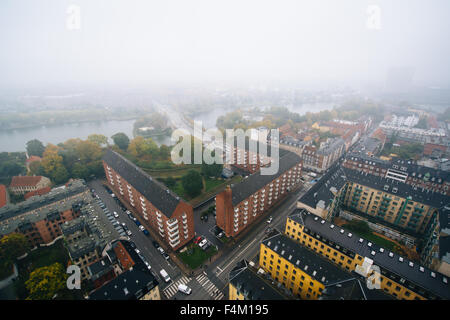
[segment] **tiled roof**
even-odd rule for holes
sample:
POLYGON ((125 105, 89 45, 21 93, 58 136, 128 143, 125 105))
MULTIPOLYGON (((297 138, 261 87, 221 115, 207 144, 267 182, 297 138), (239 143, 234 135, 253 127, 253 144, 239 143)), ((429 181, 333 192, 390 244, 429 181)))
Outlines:
POLYGON ((109 149, 105 153, 103 160, 123 178, 129 183, 149 201, 159 210, 169 218, 175 210, 180 201, 180 197, 173 193, 165 186, 154 179, 130 161, 121 155, 109 149))
POLYGON ((10 188, 11 187, 33 186, 35 186, 39 183, 42 178, 42 176, 13 176, 10 184, 10 188))
POLYGON ((233 207, 248 197, 259 190, 272 181, 276 179, 301 161, 300 157, 296 154, 292 152, 286 151, 284 156, 280 156, 279 163, 279 167, 277 173, 273 175, 262 175, 260 171, 253 174, 244 179, 239 183, 232 186, 232 201, 233 207))
POLYGON ((5 185, 1 184, 0 185, 0 208, 6 205, 7 201, 7 190, 5 185))
POLYGON ((346 248, 359 255, 373 260, 374 264, 395 274, 400 277, 404 278, 444 299, 450 299, 450 286, 444 281, 449 281, 446 277, 438 272, 432 271, 395 253, 389 251, 356 235, 353 235, 343 228, 337 227, 331 228, 331 223, 311 214, 305 210, 295 209, 289 217, 292 220, 303 225, 308 229, 324 238, 332 241, 342 247, 346 248), (344 230, 343 234, 340 230, 344 230))

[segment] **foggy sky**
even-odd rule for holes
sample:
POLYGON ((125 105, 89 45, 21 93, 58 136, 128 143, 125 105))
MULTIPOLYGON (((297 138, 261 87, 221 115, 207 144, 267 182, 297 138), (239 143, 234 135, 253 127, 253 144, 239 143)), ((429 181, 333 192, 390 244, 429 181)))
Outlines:
POLYGON ((414 69, 414 85, 448 86, 450 82, 450 43, 450 0, 317 0, 313 1, 215 0, 163 0, 159 1, 117 0, 1 0, 0 5, 0 87, 13 87, 65 85, 137 85, 171 83, 195 83, 261 81, 297 81, 303 83, 383 83, 390 67, 408 67, 414 69), (81 8, 81 30, 67 30, 67 9, 73 3, 81 8), (371 30, 366 27, 368 5, 378 5, 381 10, 381 30, 371 30))

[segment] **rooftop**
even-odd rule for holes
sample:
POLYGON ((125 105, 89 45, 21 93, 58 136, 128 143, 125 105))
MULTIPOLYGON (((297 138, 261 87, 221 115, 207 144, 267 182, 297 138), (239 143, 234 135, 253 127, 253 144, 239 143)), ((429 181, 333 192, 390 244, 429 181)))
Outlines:
POLYGON ((285 235, 279 234, 261 241, 265 246, 276 252, 282 257, 290 262, 297 268, 304 272, 322 284, 327 285, 350 278, 350 273, 344 271, 323 258, 316 253, 299 244, 285 235))
POLYGON ((230 271, 230 278, 229 282, 241 293, 249 300, 284 300, 289 298, 284 295, 278 290, 266 279, 265 279, 260 275, 252 268, 248 265, 247 261, 243 260, 238 263, 236 267, 230 271))
POLYGON ((10 185, 10 187, 15 188, 13 187, 31 186, 35 186, 40 182, 43 177, 41 176, 13 176, 10 185))
POLYGON ((272 181, 276 179, 301 161, 300 157, 296 154, 292 152, 287 151, 283 156, 280 155, 279 163, 279 167, 277 173, 273 175, 262 175, 260 171, 253 174, 244 179, 239 183, 232 186, 232 202, 233 206, 238 204, 247 198, 251 195, 259 190, 272 181))
POLYGON ((450 289, 445 276, 422 266, 399 255, 383 248, 360 237, 352 234, 343 228, 337 227, 331 227, 332 224, 302 209, 295 209, 289 218, 298 223, 302 224, 308 231, 319 235, 361 256, 371 258, 376 265, 383 269, 387 270, 401 278, 404 278, 444 299, 450 299, 450 289))
POLYGON ((154 179, 149 175, 130 161, 121 155, 109 149, 105 153, 103 160, 122 177, 129 183, 149 201, 159 210, 169 218, 175 210, 181 200, 180 197, 171 191, 165 186, 154 179))

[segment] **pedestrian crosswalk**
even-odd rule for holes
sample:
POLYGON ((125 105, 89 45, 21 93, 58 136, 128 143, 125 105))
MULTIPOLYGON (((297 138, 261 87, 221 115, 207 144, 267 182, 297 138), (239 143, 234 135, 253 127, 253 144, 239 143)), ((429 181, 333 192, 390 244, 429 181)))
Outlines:
MULTIPOLYGON (((224 298, 224 294, 216 287, 205 274, 199 274, 195 279, 203 288, 212 299, 217 300, 221 300, 224 298)), ((163 289, 163 293, 167 299, 171 299, 178 291, 178 285, 182 284, 186 285, 193 279, 186 276, 183 276, 170 284, 170 285, 163 289)))
POLYGON ((196 277, 196 281, 205 289, 209 296, 210 296, 215 300, 220 300, 224 298, 224 296, 222 292, 215 286, 205 274, 201 274, 196 277))
POLYGON ((178 286, 181 284, 185 284, 186 285, 191 279, 185 276, 182 277, 174 282, 164 289, 163 290, 164 295, 169 299, 174 295, 176 294, 178 290, 178 286))

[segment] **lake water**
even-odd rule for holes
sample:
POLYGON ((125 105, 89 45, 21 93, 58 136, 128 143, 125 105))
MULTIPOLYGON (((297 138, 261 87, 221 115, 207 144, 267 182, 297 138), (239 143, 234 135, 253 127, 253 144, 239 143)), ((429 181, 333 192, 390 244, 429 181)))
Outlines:
MULTIPOLYGON (((45 127, 39 127, 24 129, 20 129, 9 131, 0 131, 0 152, 4 151, 8 152, 25 151, 26 147, 26 142, 33 139, 37 139, 41 141, 45 144, 49 143, 56 144, 67 141, 68 139, 75 138, 86 139, 91 133, 102 134, 108 137, 110 143, 113 143, 110 137, 116 133, 123 132, 131 139, 133 138, 132 131, 135 120, 128 120, 124 121, 85 122, 81 123, 57 125, 45 127)), ((204 128, 210 128, 215 127, 216 119, 230 111, 222 108, 219 108, 194 117, 195 120, 202 121, 204 128)), ((298 113, 302 115, 309 111, 316 112, 333 108, 333 104, 316 103, 318 104, 304 104, 300 106, 288 106, 289 110, 298 113)), ((158 145, 164 144, 169 145, 173 144, 170 136, 159 136, 153 138, 158 145)))
POLYGON ((48 143, 57 144, 72 138, 86 139, 89 135, 94 133, 98 134, 102 134, 108 137, 111 144, 113 139, 109 138, 116 133, 121 132, 125 133, 131 140, 133 127, 135 120, 127 120, 125 121, 86 122, 81 123, 67 124, 42 127, 38 127, 8 131, 0 131, 0 152, 7 151, 7 152, 26 151, 26 144, 29 140, 36 139, 40 140, 44 145, 48 143))

